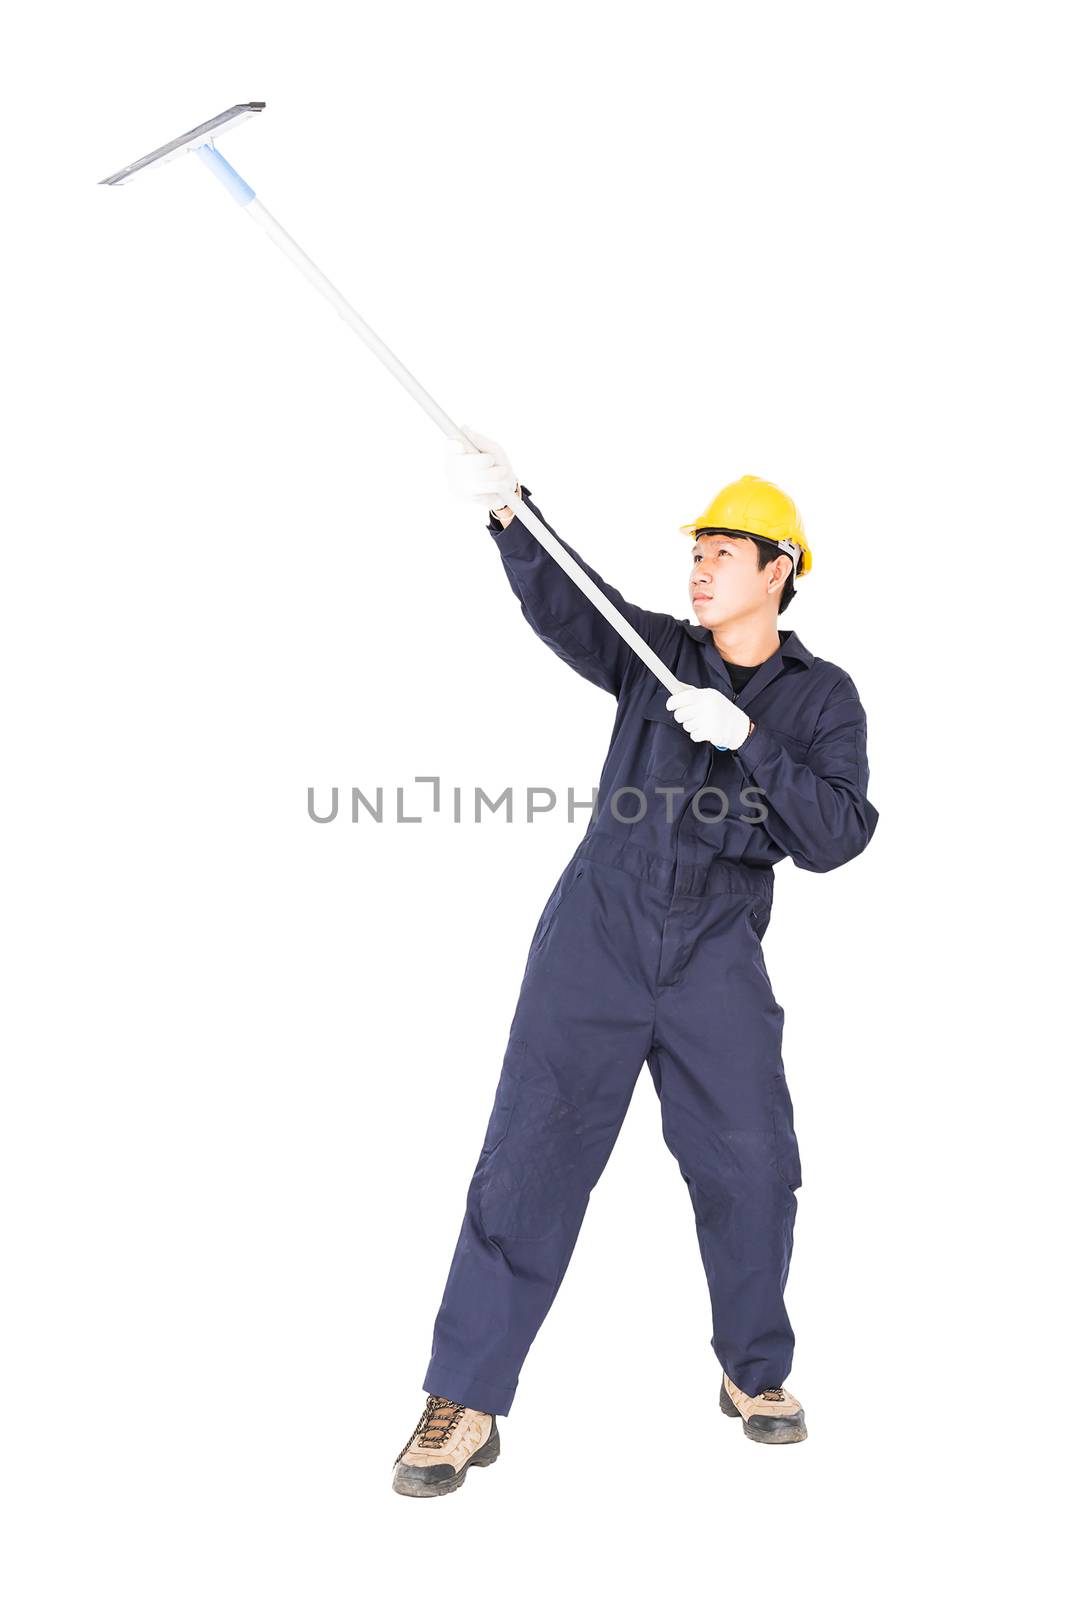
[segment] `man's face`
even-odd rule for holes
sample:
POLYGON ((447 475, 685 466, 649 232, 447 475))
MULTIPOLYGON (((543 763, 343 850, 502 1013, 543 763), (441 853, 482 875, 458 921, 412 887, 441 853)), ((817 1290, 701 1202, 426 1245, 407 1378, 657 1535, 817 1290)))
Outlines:
POLYGON ((695 539, 689 585, 693 609, 699 623, 712 630, 741 616, 759 611, 768 605, 768 585, 777 563, 759 570, 757 546, 750 539, 719 534, 702 534, 695 539))

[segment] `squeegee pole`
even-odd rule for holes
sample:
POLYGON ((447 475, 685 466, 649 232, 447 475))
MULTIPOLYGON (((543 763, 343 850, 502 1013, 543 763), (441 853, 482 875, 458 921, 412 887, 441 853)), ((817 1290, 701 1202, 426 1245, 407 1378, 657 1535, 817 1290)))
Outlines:
MULTIPOLYGON (((344 322, 356 333, 448 437, 461 439, 472 452, 478 448, 462 431, 257 198, 254 191, 210 142, 196 147, 194 152, 250 217, 331 305, 344 322)), ((512 492, 501 498, 664 686, 674 693, 684 686, 599 588, 530 507, 512 492)))

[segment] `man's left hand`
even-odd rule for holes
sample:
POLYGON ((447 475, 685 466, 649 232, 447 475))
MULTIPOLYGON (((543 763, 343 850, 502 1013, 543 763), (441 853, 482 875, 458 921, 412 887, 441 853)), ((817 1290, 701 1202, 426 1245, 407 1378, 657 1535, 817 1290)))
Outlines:
POLYGON ((737 749, 748 736, 751 724, 749 716, 717 689, 687 686, 667 699, 666 707, 696 742, 710 742, 719 748, 737 749))

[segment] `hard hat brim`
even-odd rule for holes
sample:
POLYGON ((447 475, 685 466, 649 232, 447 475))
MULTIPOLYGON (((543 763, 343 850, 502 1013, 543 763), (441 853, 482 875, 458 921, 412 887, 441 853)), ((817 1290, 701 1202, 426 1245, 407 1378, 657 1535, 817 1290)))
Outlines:
POLYGON ((748 530, 729 527, 713 526, 695 522, 680 526, 679 531, 690 534, 695 538, 699 534, 722 534, 731 536, 748 538, 773 547, 790 557, 793 563, 795 579, 801 577, 810 569, 811 563, 810 551, 796 541, 775 539, 770 536, 752 533, 748 530))

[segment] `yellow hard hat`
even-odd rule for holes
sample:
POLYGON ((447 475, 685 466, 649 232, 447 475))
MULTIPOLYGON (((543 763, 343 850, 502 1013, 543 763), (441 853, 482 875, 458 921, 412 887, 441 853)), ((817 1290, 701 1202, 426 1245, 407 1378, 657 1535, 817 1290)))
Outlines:
POLYGON ((805 534, 802 520, 793 500, 773 483, 752 475, 745 475, 720 490, 695 522, 684 525, 678 530, 696 537, 703 532, 745 533, 772 542, 793 559, 795 579, 804 575, 812 569, 812 554, 805 534))

